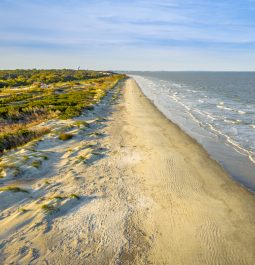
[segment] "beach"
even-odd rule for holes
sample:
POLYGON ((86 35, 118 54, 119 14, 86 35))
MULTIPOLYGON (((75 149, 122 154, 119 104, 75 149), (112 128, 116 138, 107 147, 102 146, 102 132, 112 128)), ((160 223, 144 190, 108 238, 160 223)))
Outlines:
POLYGON ((15 184, 27 191, 14 193, 7 191, 0 192, 0 212, 0 264, 178 264, 199 265, 206 264, 253 265, 255 258, 255 196, 232 179, 217 162, 213 160, 199 144, 163 115, 144 95, 134 80, 130 78, 115 87, 89 115, 81 115, 77 120, 84 121, 90 126, 71 126, 74 121, 55 122, 56 129, 67 128, 75 137, 68 141, 61 142, 52 134, 45 136, 39 141, 31 143, 8 153, 6 160, 14 157, 34 155, 48 156, 39 169, 28 167, 22 178, 17 180, 0 180, 4 185, 15 184))

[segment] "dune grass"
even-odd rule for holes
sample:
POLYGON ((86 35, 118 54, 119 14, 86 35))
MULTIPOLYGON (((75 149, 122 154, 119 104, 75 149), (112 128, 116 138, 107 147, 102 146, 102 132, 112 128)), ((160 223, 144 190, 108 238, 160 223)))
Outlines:
POLYGON ((73 198, 79 200, 80 198, 81 197, 76 194, 72 194, 68 197, 73 198))
POLYGON ((19 211, 22 213, 28 212, 28 209, 24 208, 20 208, 19 211))
POLYGON ((53 197, 53 199, 62 200, 66 198, 66 197, 58 195, 57 195, 53 197))
POLYGON ((78 127, 84 126, 85 127, 89 127, 89 124, 85 121, 77 121, 73 124, 76 125, 78 127))
POLYGON ((33 161, 31 165, 36 168, 39 169, 37 168, 41 168, 40 167, 42 164, 43 163, 39 160, 35 160, 37 161, 33 161))
MULTIPOLYGON (((44 71, 36 70, 16 70, 11 72, 12 74, 10 79, 9 71, 0 71, 0 80, 2 75, 3 80, 2 84, 6 83, 5 88, 0 89, 0 155, 5 150, 11 149, 28 142, 50 131, 45 128, 35 130, 33 129, 35 125, 52 118, 67 119, 80 115, 85 110, 89 111, 93 110, 95 104, 99 102, 107 93, 111 89, 122 79, 126 77, 124 75, 91 71, 55 70, 44 71), (34 84, 38 78, 43 78, 42 82, 48 85, 42 87, 34 84), (22 85, 28 85, 25 89, 22 85), (21 78, 17 78, 20 74, 21 78), (7 75, 8 79, 4 79, 7 75), (15 85, 15 89, 11 88, 15 85), (73 80, 80 80, 78 82, 73 80)), ((86 122, 81 122, 77 121, 76 126, 87 126, 86 122)))
POLYGON ((49 132, 50 132, 50 129, 48 128, 43 128, 35 130, 24 129, 20 129, 20 130, 8 133, 0 133, 0 154, 5 150, 9 150, 16 147, 24 144, 49 132))
POLYGON ((49 213, 56 211, 57 209, 55 206, 47 204, 43 204, 41 207, 41 208, 44 212, 49 213))
POLYGON ((72 139, 74 135, 70 133, 61 133, 58 138, 63 141, 66 141, 72 139))
POLYGON ((5 191, 16 192, 14 193, 19 192, 28 193, 28 191, 19 187, 15 186, 4 186, 6 187, 2 187, 1 186, 0 191, 5 191))
POLYGON ((0 165, 0 178, 3 178, 4 176, 4 170, 0 165))

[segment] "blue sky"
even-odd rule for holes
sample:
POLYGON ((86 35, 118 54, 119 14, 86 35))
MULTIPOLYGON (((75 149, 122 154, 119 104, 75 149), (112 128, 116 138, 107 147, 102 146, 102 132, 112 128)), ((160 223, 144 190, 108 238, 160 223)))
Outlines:
POLYGON ((36 0, 0 0, 0 68, 75 68, 79 66, 85 69, 144 70, 255 70, 255 0, 216 0, 212 1, 204 0, 128 0, 36 0))

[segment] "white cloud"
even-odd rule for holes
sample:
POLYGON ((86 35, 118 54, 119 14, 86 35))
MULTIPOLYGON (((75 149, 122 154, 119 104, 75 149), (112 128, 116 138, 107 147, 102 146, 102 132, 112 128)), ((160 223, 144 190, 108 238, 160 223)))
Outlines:
POLYGON ((120 65, 130 69, 132 59, 139 58, 134 67, 144 68, 159 67, 171 68, 174 62, 176 67, 189 68, 191 63, 184 59, 189 57, 194 60, 193 67, 201 68, 220 67, 228 67, 227 63, 222 63, 222 58, 227 58, 229 65, 234 65, 238 68, 252 67, 252 62, 244 64, 243 58, 248 58, 245 54, 253 54, 255 43, 255 23, 250 6, 254 6, 254 1, 249 0, 232 2, 225 0, 219 1, 199 0, 195 1, 187 0, 164 0, 158 1, 154 0, 120 1, 115 0, 87 1, 77 0, 71 1, 63 0, 59 1, 25 0, 21 1, 15 0, 9 1, 3 0, 0 4, 0 51, 1 58, 0 67, 22 64, 41 64, 36 61, 40 60, 42 66, 52 65, 55 61, 50 58, 57 58, 61 62, 68 58, 69 66, 81 64, 82 60, 90 61, 102 59, 103 63, 94 63, 94 67, 102 67, 121 69, 120 65), (214 66, 196 60, 194 54, 201 58, 207 58, 214 66), (131 62, 124 64, 123 60, 131 62), (27 59, 23 63, 23 57, 27 59), (148 65, 150 59, 152 64, 148 65))

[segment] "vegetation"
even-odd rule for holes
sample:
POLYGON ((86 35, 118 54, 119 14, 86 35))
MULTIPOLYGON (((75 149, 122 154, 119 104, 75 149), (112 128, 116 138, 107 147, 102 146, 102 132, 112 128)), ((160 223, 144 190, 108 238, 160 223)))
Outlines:
MULTIPOLYGON (((86 71, 81 70, 77 71, 73 70, 37 70, 0 70, 0 153, 5 150, 10 149, 23 144, 48 132, 49 128, 34 130, 36 125, 50 118, 56 118, 65 119, 80 115, 82 111, 86 110, 88 111, 94 109, 93 104, 97 103, 106 95, 107 91, 117 84, 117 82, 126 76, 108 72, 86 71)), ((77 126, 86 125, 77 122, 77 126)))
POLYGON ((66 141, 72 138, 73 136, 73 134, 69 133, 62 133, 59 135, 59 139, 63 141, 66 141))
POLYGON ((0 178, 3 178, 4 171, 2 167, 0 165, 0 178))
POLYGON ((79 200, 80 198, 81 197, 75 194, 72 194, 68 197, 73 198, 79 200))
POLYGON ((28 191, 24 189, 20 188, 16 186, 4 186, 6 187, 2 187, 1 186, 0 191, 4 191, 17 192, 21 192, 28 193, 28 191))
POLYGON ((87 79, 103 77, 111 73, 98 72, 94 71, 82 70, 77 71, 68 69, 56 70, 55 69, 49 70, 36 70, 38 69, 26 70, 18 69, 16 70, 0 70, 0 88, 9 87, 13 87, 29 85, 40 85, 40 83, 50 84, 58 82, 77 81, 87 79))
POLYGON ((28 212, 27 211, 29 210, 25 208, 22 208, 18 210, 22 213, 28 212))
POLYGON ((65 197, 58 195, 57 195, 52 198, 54 199, 61 200, 65 199, 65 197))
POLYGON ((52 212, 58 209, 52 205, 47 204, 43 204, 41 207, 43 211, 44 210, 46 212, 52 212))
POLYGON ((77 121, 73 124, 76 125, 78 127, 84 126, 85 127, 89 127, 89 124, 85 121, 77 121))
POLYGON ((21 129, 13 132, 5 133, 0 133, 0 155, 2 151, 3 152, 4 149, 8 150, 23 144, 24 143, 28 142, 33 139, 41 136, 50 131, 49 128, 43 128, 39 130, 35 130, 21 129))
POLYGON ((40 160, 38 160, 33 162, 32 161, 32 166, 38 169, 40 167, 42 163, 40 160))

